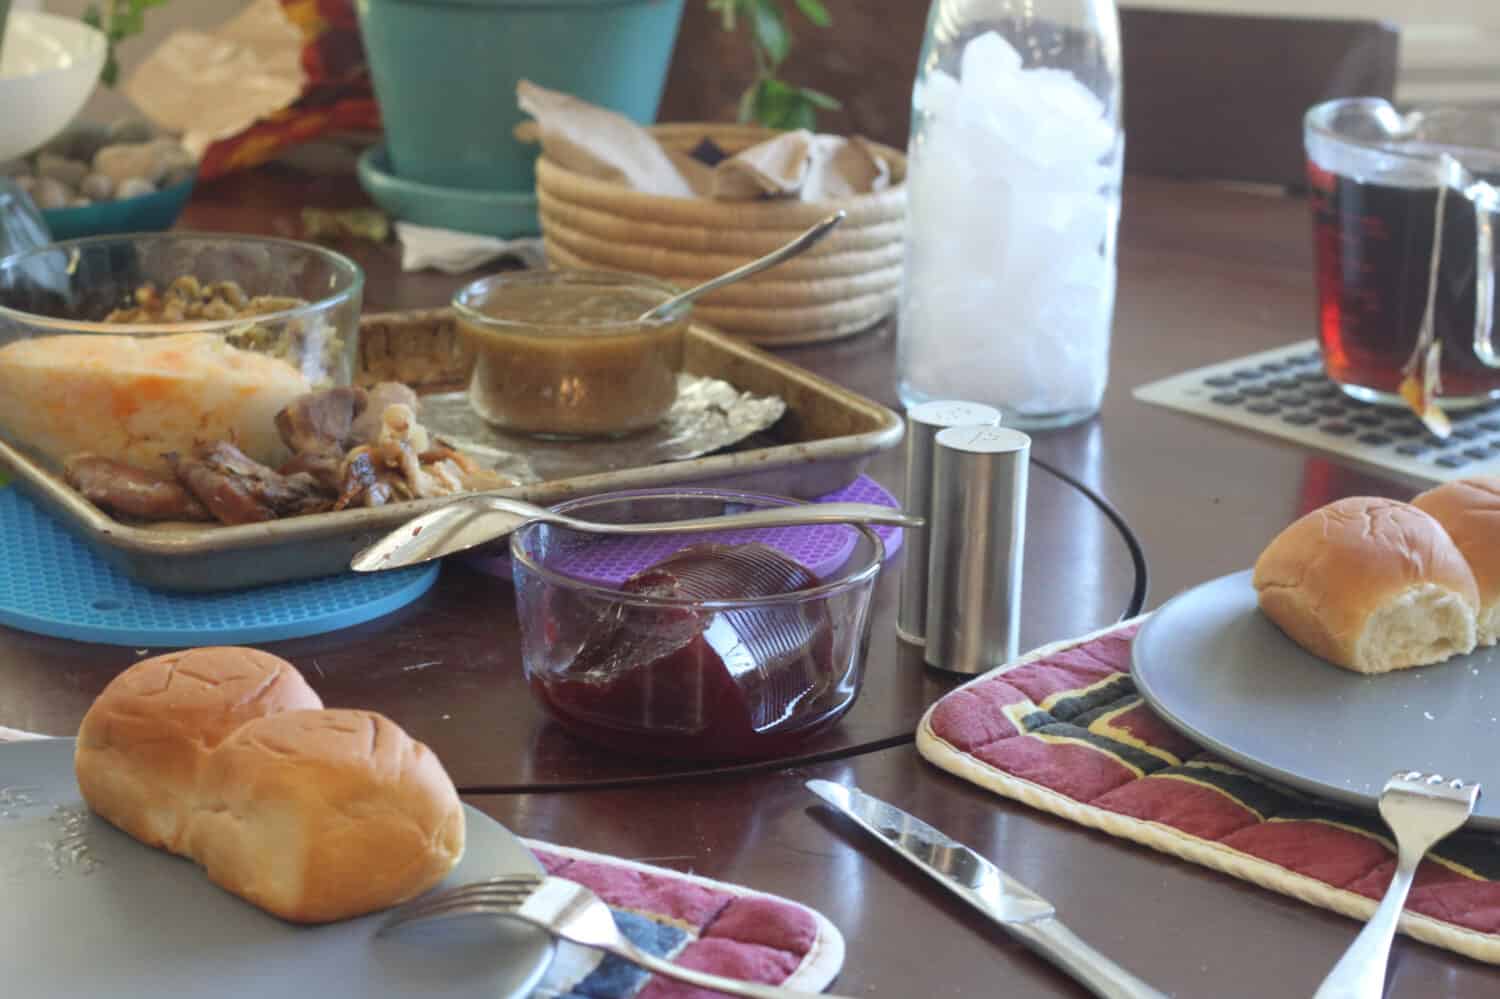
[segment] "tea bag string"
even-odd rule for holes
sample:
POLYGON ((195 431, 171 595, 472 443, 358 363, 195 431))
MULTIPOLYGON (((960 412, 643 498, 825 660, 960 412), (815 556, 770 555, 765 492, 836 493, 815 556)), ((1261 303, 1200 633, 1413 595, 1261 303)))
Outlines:
POLYGON ((1444 152, 1440 157, 1440 174, 1435 211, 1432 250, 1429 261, 1429 275, 1426 301, 1415 347, 1402 369, 1404 377, 1399 392, 1427 428, 1438 437, 1446 440, 1451 434, 1451 424, 1436 400, 1442 391, 1440 369, 1442 344, 1435 334, 1435 307, 1441 263, 1446 202, 1449 192, 1448 176, 1462 176, 1461 164, 1444 152))
POLYGON ((1476 204, 1477 243, 1476 258, 1476 316, 1475 351, 1484 364, 1494 367, 1500 365, 1494 349, 1492 336, 1494 323, 1495 302, 1494 227, 1493 222, 1495 214, 1500 212, 1500 189, 1476 178, 1463 193, 1476 204))

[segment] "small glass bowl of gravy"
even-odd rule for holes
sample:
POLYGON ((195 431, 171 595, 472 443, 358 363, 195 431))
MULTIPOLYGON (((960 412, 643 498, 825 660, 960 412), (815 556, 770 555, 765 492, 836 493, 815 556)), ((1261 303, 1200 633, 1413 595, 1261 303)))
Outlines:
POLYGON ((475 350, 476 359, 469 390, 470 406, 488 422, 507 430, 552 437, 603 437, 628 435, 657 424, 675 402, 690 308, 687 303, 663 317, 642 323, 638 317, 679 292, 673 286, 639 275, 588 271, 544 270, 502 274, 475 281, 459 291, 452 300, 460 330, 475 350))

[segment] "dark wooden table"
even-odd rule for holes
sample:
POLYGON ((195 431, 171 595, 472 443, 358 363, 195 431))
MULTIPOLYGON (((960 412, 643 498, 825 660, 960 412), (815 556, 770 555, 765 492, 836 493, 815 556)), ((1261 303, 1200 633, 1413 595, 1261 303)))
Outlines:
MULTIPOLYGON (((478 792, 611 785, 727 768, 694 760, 647 760, 602 753, 568 736, 548 720, 532 698, 522 675, 512 585, 450 559, 433 590, 415 603, 371 623, 315 637, 263 645, 300 666, 330 706, 361 706, 388 714, 438 753, 461 790, 478 792)), ((1139 583, 1125 536, 1090 495, 1041 468, 1029 493, 1028 579, 1047 580, 1059 565, 1088 565, 1090 573, 1069 575, 1028 601, 1021 641, 1028 647, 1104 626, 1131 610, 1139 583)), ((919 653, 895 640, 893 630, 903 556, 898 550, 878 584, 872 610, 877 625, 860 697, 839 724, 781 762, 826 758, 909 741, 923 710, 958 680, 923 669, 919 653)), ((58 640, 0 628, 0 725, 53 734, 72 734, 94 697, 115 674, 147 653, 135 649, 58 640)), ((181 226, 299 237, 302 204, 361 205, 363 197, 349 178, 312 180, 279 168, 222 181, 197 193, 181 226)), ((366 269, 365 310, 379 312, 444 305, 459 286, 473 277, 401 272, 398 247, 357 241, 337 244, 366 269)), ((887 327, 831 347, 821 360, 808 351, 804 363, 837 378, 858 350, 858 365, 888 376, 894 331, 887 327)), ((869 474, 900 493, 903 456, 898 449, 876 456, 869 474)), ((856 386, 885 399, 884 388, 856 386)), ((763 762, 728 769, 766 769, 763 762)))
MULTIPOLYGON (((1007 802, 926 765, 906 741, 921 710, 954 682, 926 672, 890 631, 895 572, 887 577, 870 657, 871 680, 855 709, 817 751, 825 758, 727 773, 673 775, 668 768, 623 770, 543 727, 514 731, 532 711, 512 681, 517 658, 508 624, 508 587, 470 571, 448 569, 424 602, 383 622, 281 647, 333 702, 366 705, 389 713, 437 748, 466 788, 471 801, 522 835, 653 862, 784 894, 824 911, 848 938, 848 957, 836 989, 845 996, 1084 995, 1083 991, 826 813, 801 786, 809 775, 852 780, 971 843, 1050 898, 1078 933, 1169 994, 1212 997, 1309 995, 1358 930, 1354 922, 1007 802)), ((1343 494, 1411 495, 1416 485, 1382 479, 1279 442, 1133 401, 1130 389, 1154 378, 1310 336, 1314 311, 1306 207, 1296 200, 1207 186, 1134 179, 1127 185, 1111 387, 1098 420, 1035 437, 1034 455, 1110 498, 1143 544, 1152 569, 1148 607, 1193 584, 1249 565, 1267 540, 1300 511, 1343 494)), ((1028 646, 1099 627, 1118 617, 1136 586, 1127 547, 1098 508, 1045 473, 1033 476, 1022 642, 1028 646)), ((87 699, 135 654, 0 631, 0 723, 64 733, 75 723, 87 699)), ((347 178, 310 181, 266 170, 200 190, 185 222, 191 226, 297 235, 300 205, 361 203, 347 178)), ((1500 971, 1405 939, 1395 945, 1392 996, 1500 995, 1500 971)), ((786 357, 893 405, 892 331, 885 329, 838 343, 785 351, 786 357)), ((357 250, 370 275, 366 304, 373 309, 431 306, 445 299, 456 279, 400 273, 394 248, 357 250)), ((891 454, 873 468, 880 481, 899 487, 899 462, 891 454)))

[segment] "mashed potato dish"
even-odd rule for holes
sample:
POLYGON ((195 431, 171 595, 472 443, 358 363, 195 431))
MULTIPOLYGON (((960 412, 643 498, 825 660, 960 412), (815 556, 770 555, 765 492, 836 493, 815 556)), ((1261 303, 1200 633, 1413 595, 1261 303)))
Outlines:
POLYGON ((290 454, 277 433, 275 414, 312 388, 305 376, 284 360, 234 347, 213 333, 187 333, 150 337, 85 334, 51 336, 15 342, 0 348, 0 426, 9 438, 60 465, 70 455, 89 451, 149 471, 172 474, 166 453, 190 453, 197 442, 230 441, 255 461, 275 466, 290 454))

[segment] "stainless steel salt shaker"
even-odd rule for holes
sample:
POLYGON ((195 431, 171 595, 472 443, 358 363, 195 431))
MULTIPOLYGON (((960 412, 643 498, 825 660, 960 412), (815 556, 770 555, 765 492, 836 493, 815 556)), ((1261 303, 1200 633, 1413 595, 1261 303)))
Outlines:
POLYGON ((1018 647, 1030 438, 1022 432, 995 426, 945 428, 934 437, 933 471, 928 521, 931 530, 925 655, 925 663, 948 672, 978 674, 1016 658, 1018 647))
POLYGON ((897 622, 897 635, 904 640, 916 644, 924 643, 928 593, 928 565, 932 524, 929 516, 934 438, 942 430, 953 427, 999 424, 1001 417, 999 410, 991 406, 969 402, 940 400, 918 404, 908 409, 906 433, 906 490, 904 508, 907 512, 927 519, 927 527, 906 532, 904 540, 906 551, 897 622))

